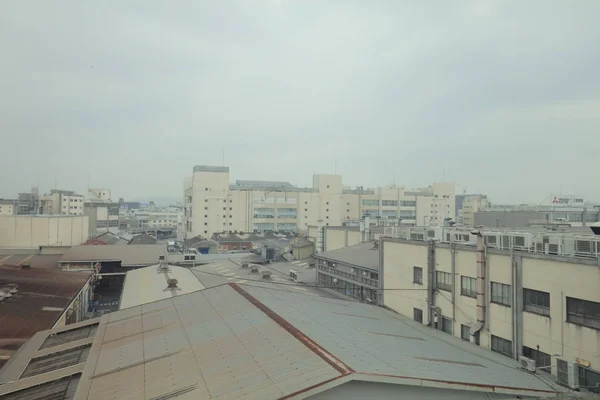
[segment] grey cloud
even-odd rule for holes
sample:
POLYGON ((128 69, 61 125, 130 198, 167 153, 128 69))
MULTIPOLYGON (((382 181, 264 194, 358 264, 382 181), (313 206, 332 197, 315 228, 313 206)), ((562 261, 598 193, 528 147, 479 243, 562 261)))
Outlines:
POLYGON ((4 52, 0 66, 1 107, 0 131, 6 148, 0 168, 15 171, 0 189, 0 196, 8 197, 34 183, 47 190, 56 178, 60 187, 84 190, 90 174, 92 185, 111 187, 117 195, 128 197, 179 196, 182 180, 194 164, 221 164, 223 148, 234 179, 274 179, 310 186, 312 172, 333 172, 335 163, 347 184, 371 186, 396 182, 418 187, 439 179, 456 180, 473 191, 487 192, 496 201, 535 202, 562 188, 600 201, 600 191, 594 184, 594 153, 599 150, 597 135, 600 118, 600 79, 595 69, 600 63, 600 28, 595 20, 600 10, 599 2, 495 1, 426 2, 366 1, 278 1, 182 1, 175 4, 156 1, 81 3, 15 1, 5 4, 0 19, 0 44, 4 52), (32 160, 15 170, 24 153, 32 160))

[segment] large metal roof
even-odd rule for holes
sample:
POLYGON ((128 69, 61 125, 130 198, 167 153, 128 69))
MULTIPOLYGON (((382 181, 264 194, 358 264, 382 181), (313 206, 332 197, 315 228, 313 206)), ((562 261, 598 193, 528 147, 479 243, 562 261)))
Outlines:
POLYGON ((64 253, 59 262, 62 263, 86 263, 108 261, 120 261, 122 266, 136 266, 151 265, 158 262, 159 255, 167 253, 164 245, 157 244, 155 245, 139 245, 117 246, 73 246, 64 253))
POLYGON ((126 274, 121 297, 119 308, 122 309, 140 305, 204 289, 205 287, 188 268, 173 266, 167 266, 163 271, 159 265, 155 265, 128 271, 126 274), (177 279, 177 288, 168 288, 168 279, 177 279))
MULTIPOLYGON (((274 287, 228 284, 115 312, 102 316, 86 362, 0 386, 0 394, 22 395, 27 389, 37 396, 16 398, 39 399, 35 385, 45 385, 50 378, 80 377, 74 400, 87 400, 121 398, 136 399, 261 399, 304 398, 350 380, 506 394, 536 397, 556 396, 557 389, 536 375, 524 372, 516 361, 464 342, 453 336, 429 328, 377 306, 307 295, 274 287)), ((76 354, 62 360, 72 364, 76 354)), ((69 349, 86 343, 72 342, 69 349)))
POLYGON ((324 258, 342 263, 378 270, 379 266, 379 251, 375 248, 373 242, 367 242, 342 248, 321 253, 315 255, 316 258, 324 258))

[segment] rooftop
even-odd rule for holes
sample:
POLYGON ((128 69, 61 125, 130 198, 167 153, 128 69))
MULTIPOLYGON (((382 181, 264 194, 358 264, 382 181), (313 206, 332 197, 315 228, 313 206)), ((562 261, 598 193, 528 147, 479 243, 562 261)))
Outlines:
POLYGON ((146 245, 151 244, 156 244, 157 242, 156 238, 146 234, 140 234, 134 236, 130 239, 128 243, 129 245, 142 244, 146 245))
POLYGON ((11 256, 7 259, 1 258, 2 262, 21 263, 27 261, 32 263, 32 267, 28 269, 22 269, 18 266, 0 265, 0 289, 8 286, 17 290, 12 296, 0 302, 0 365, 17 349, 28 339, 38 331, 52 328, 62 315, 78 293, 79 293, 91 276, 90 272, 67 272, 53 268, 46 264, 50 259, 42 256, 28 257, 11 256))
POLYGON ((377 270, 379 269, 379 251, 374 248, 374 242, 367 242, 359 244, 325 252, 315 255, 316 258, 324 258, 330 260, 361 267, 377 270))
POLYGON ((125 278, 119 308, 122 309, 140 305, 204 289, 205 287, 188 268, 169 265, 163 270, 159 268, 159 264, 147 267, 133 270, 127 272, 125 278), (168 279, 177 279, 177 288, 169 288, 168 279))
POLYGON ((146 266, 154 264, 158 261, 159 255, 167 253, 163 245, 156 244, 154 245, 140 245, 118 246, 74 246, 67 250, 60 259, 59 263, 85 263, 114 261, 121 262, 121 266, 146 266))
POLYGON ((197 165, 193 167, 193 172, 214 172, 225 173, 229 173, 229 167, 219 166, 213 166, 197 165))
POLYGON ((286 188, 294 188, 294 185, 288 182, 270 181, 266 181, 244 180, 236 180, 236 186, 243 186, 261 188, 275 187, 286 188))
MULTIPOLYGON (((306 295, 278 289, 229 284, 118 311, 101 317, 95 336, 64 344, 62 348, 72 350, 93 341, 91 349, 68 362, 61 357, 62 369, 50 370, 0 386, 0 396, 10 394, 20 399, 39 400, 48 396, 39 389, 55 381, 62 398, 84 400, 115 398, 258 399, 263 400, 305 398, 353 381, 393 384, 399 390, 408 386, 422 391, 428 388, 540 397, 555 396, 558 390, 538 376, 521 370, 518 362, 488 351, 375 306, 306 295)), ((32 364, 31 353, 21 365, 24 372, 32 364)))
POLYGON ((110 232, 106 232, 99 235, 89 239, 81 245, 93 245, 102 243, 108 245, 127 245, 128 241, 110 232))

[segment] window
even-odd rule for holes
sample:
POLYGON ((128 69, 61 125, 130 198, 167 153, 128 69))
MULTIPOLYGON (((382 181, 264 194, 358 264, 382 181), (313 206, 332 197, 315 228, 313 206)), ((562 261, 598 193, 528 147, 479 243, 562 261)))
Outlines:
POLYGON ((327 188, 330 188, 330 185, 327 185, 327 188))
POLYGON ((491 347, 492 351, 505 355, 512 358, 512 341, 504 339, 500 337, 492 335, 491 338, 491 347))
POLYGON ((306 207, 304 210, 306 213, 308 211, 306 207))
POLYGON ((465 276, 461 276, 461 295, 469 297, 476 298, 477 297, 476 286, 476 278, 467 277, 465 276))
POLYGON ((470 341, 470 327, 467 325, 461 324, 461 339, 462 339, 466 341, 470 341))
POLYGON ((511 286, 495 282, 491 282, 491 302, 511 307, 512 302, 511 301, 511 286))
POLYGON ((208 215, 204 215, 204 218, 208 218, 208 215))
POLYGON ((204 234, 207 234, 209 232, 206 230, 204 230, 204 234))
POLYGON ((223 211, 226 211, 226 207, 223 207, 223 211))
POLYGON ((452 289, 452 275, 449 273, 440 271, 436 271, 436 288, 442 290, 451 291, 452 289))
POLYGON ((232 209, 232 207, 229 207, 230 212, 232 209))
POLYGON ((326 205, 329 205, 329 202, 326 202, 326 205))
POLYGON ((414 308, 413 310, 414 320, 421 323, 423 322, 423 311, 420 309, 414 308))
POLYGON ((205 202, 208 202, 208 199, 205 199, 205 202))
POLYGON ((350 210, 348 209, 345 211, 350 212, 350 210))
POLYGON ((226 203, 228 201, 224 200, 223 199, 223 203, 226 203))
POLYGON ((573 323, 586 326, 595 329, 600 329, 600 303, 590 301, 567 297, 567 321, 573 323))
POLYGON ((578 366, 579 384, 581 386, 586 387, 592 392, 596 393, 600 393, 600 374, 596 371, 586 368, 581 365, 578 366))
POLYGON ((305 200, 305 205, 308 204, 307 200, 306 202, 305 200))
POLYGON ((376 200, 363 199, 362 201, 362 205, 365 206, 379 206, 379 202, 380 201, 376 200))
POLYGON ((232 223, 229 223, 229 226, 232 226, 232 223))
POLYGON ((208 207, 204 207, 204 210, 208 210, 208 207))
POLYGON ((413 269, 413 283, 419 284, 422 285, 423 283, 423 271, 421 267, 414 266, 413 269))
POLYGON ((550 316, 550 294, 546 292, 539 291, 530 289, 523 289, 524 303, 524 311, 526 311, 546 316, 550 316))
POLYGON ((326 216, 326 219, 329 219, 329 216, 326 216))
POLYGON ((329 212, 329 209, 326 209, 326 212, 329 212))
POLYGON ((400 201, 400 206, 407 207, 416 207, 416 201, 400 201))
POLYGON ((231 215, 229 215, 229 218, 233 218, 233 216, 231 215))
POLYGON ((204 225, 205 226, 207 226, 209 224, 205 222, 204 225))
POLYGON ((453 334, 453 320, 450 319, 446 317, 442 316, 442 331, 447 332, 445 333, 453 334))
MULTIPOLYGON (((523 356, 535 360, 536 367, 552 366, 550 354, 545 353, 535 349, 523 346, 523 356)), ((550 369, 545 369, 544 372, 550 372, 550 369)))

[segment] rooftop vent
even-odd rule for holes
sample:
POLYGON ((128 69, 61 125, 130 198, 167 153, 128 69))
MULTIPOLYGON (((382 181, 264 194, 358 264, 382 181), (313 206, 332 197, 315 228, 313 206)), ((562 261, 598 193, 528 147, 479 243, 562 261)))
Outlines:
POLYGON ((23 269, 31 269, 31 263, 29 262, 24 262, 20 264, 20 268, 23 269))
POLYGON ((168 284, 167 288, 170 289, 174 289, 178 288, 178 281, 177 279, 169 278, 171 279, 167 279, 167 284, 168 284))

